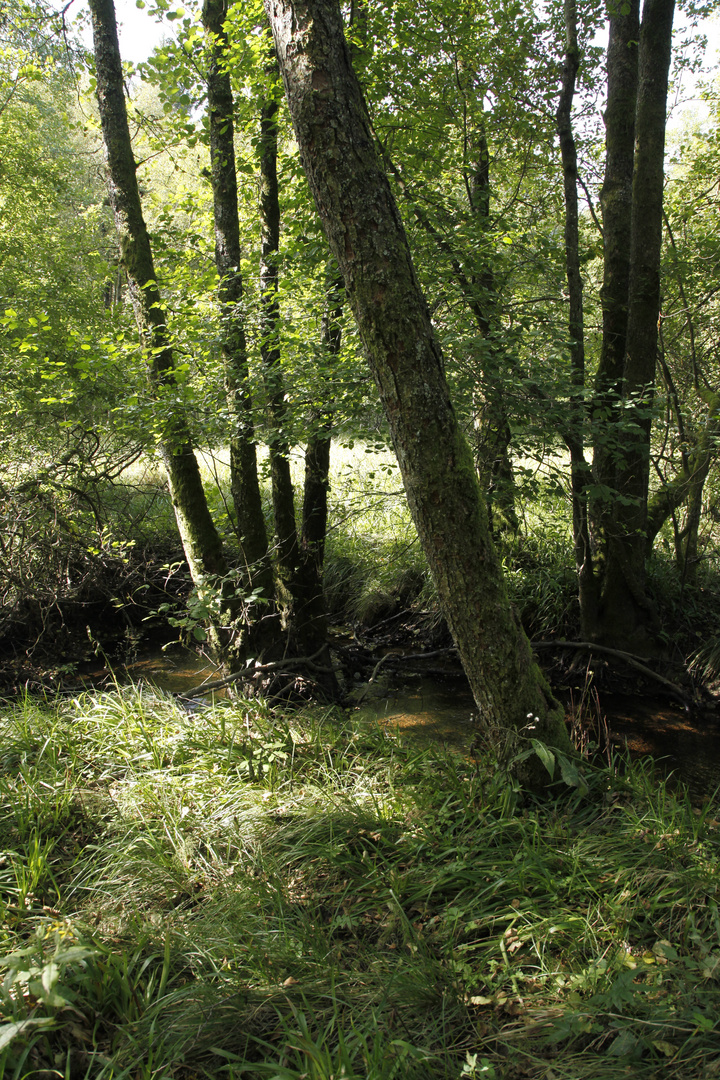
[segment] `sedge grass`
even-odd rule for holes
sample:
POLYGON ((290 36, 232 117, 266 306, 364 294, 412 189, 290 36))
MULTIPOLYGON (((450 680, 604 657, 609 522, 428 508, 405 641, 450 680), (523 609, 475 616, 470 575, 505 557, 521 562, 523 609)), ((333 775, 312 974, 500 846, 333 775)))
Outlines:
POLYGON ((482 1077, 581 1080, 599 1077, 711 1077, 720 1071, 717 1007, 720 983, 719 830, 714 803, 695 808, 642 767, 632 766, 621 776, 588 769, 588 795, 559 788, 541 805, 528 800, 493 766, 413 745, 334 710, 280 716, 251 702, 222 703, 190 717, 168 698, 133 687, 47 705, 29 701, 3 708, 0 723, 0 889, 2 920, 0 1074, 19 1078, 34 1072, 72 1077, 264 1077, 292 1080, 482 1077))

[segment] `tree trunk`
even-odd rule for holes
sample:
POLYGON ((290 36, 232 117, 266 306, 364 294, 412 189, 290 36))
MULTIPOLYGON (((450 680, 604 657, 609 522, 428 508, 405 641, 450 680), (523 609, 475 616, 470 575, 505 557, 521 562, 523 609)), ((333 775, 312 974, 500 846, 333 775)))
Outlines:
POLYGON ((474 168, 467 184, 472 212, 476 219, 482 239, 480 245, 480 270, 468 281, 469 288, 465 290, 481 334, 487 345, 484 372, 486 389, 476 393, 475 412, 476 460, 481 487, 488 499, 490 526, 516 533, 519 526, 515 505, 515 487, 512 462, 510 455, 511 432, 501 386, 496 383, 504 358, 493 339, 497 329, 497 296, 494 270, 487 246, 490 229, 490 151, 482 119, 473 138, 475 157, 474 168))
MULTIPOLYGON (((327 522, 332 419, 327 411, 315 410, 312 420, 315 427, 306 447, 301 550, 304 573, 314 575, 316 588, 321 585, 327 522)), ((323 362, 328 367, 320 375, 321 380, 329 383, 332 377, 332 364, 336 361, 341 349, 342 332, 341 328, 343 284, 334 265, 327 267, 325 309, 321 327, 323 362)))
POLYGON ((261 124, 259 149, 261 250, 260 265, 260 316, 261 354, 268 397, 270 434, 269 440, 277 570, 282 602, 290 615, 293 604, 293 583, 297 571, 298 549, 293 487, 290 468, 289 449, 285 428, 286 408, 279 333, 278 264, 280 233, 280 210, 277 168, 277 125, 278 103, 275 91, 279 77, 274 59, 266 68, 268 83, 265 98, 261 105, 261 124))
POLYGON ((457 423, 449 397, 442 356, 414 270, 402 222, 376 152, 363 97, 351 65, 337 0, 265 0, 273 31, 291 113, 306 172, 332 250, 338 262, 384 406, 413 517, 483 722, 503 729, 510 742, 530 724, 533 737, 566 750, 570 746, 562 715, 532 657, 530 646, 510 607, 497 556, 488 533, 487 510, 477 482, 471 453, 457 423))
MULTIPOLYGON (((332 419, 328 411, 321 408, 315 410, 312 420, 314 428, 306 446, 301 539, 298 570, 295 581, 295 632, 305 652, 314 653, 325 647, 325 666, 330 666, 330 654, 326 646, 327 634, 327 616, 323 587, 323 562, 327 528, 332 419)), ((343 285, 334 263, 327 268, 325 309, 322 320, 322 371, 318 372, 318 383, 331 382, 333 364, 340 353, 343 285)), ((327 679, 324 689, 328 696, 335 697, 339 694, 337 679, 327 679)), ((320 400, 328 400, 329 384, 324 392, 317 393, 320 400)))
POLYGON ((608 539, 600 608, 600 636, 633 650, 652 648, 649 630, 653 629, 654 616, 645 591, 646 538, 651 422, 657 358, 666 114, 674 0, 645 0, 640 37, 633 182, 626 343, 622 385, 625 417, 621 429, 624 446, 616 451, 618 497, 615 501, 608 539))
POLYGON ((616 494, 616 475, 617 455, 623 441, 619 428, 622 419, 621 398, 626 345, 630 259, 629 238, 631 234, 633 203, 632 197, 635 139, 635 121, 638 87, 638 44, 640 33, 640 0, 629 0, 626 15, 620 12, 621 5, 609 4, 609 38, 607 54, 607 102, 605 114, 606 142, 605 177, 600 197, 602 206, 604 265, 601 298, 603 318, 602 344, 592 403, 593 425, 593 475, 595 495, 589 501, 593 554, 596 560, 597 598, 593 604, 587 604, 583 613, 583 633, 591 641, 599 632, 599 595, 607 552, 608 532, 612 516, 612 501, 616 494))
POLYGON ((157 406, 161 413, 162 433, 160 447, 167 474, 176 518, 193 581, 200 592, 212 586, 213 580, 226 574, 227 568, 220 538, 209 511, 186 420, 180 408, 171 403, 175 379, 174 360, 165 318, 165 312, 157 285, 150 242, 142 212, 127 117, 114 6, 112 0, 91 0, 98 101, 108 167, 110 196, 120 243, 122 263, 127 272, 131 299, 147 356, 151 377, 157 392, 157 406))
POLYGON ((571 482, 573 517, 573 537, 581 620, 585 635, 594 623, 597 604, 597 594, 590 540, 588 517, 587 492, 591 477, 584 451, 585 406, 584 401, 585 372, 583 285, 580 269, 578 198, 577 193, 577 155, 572 126, 572 106, 580 60, 577 36, 577 14, 575 0, 565 0, 566 50, 561 93, 556 116, 563 170, 565 205, 565 256, 569 303, 568 323, 570 347, 571 383, 574 393, 567 430, 571 464, 571 482))
POLYGON ((236 170, 234 145, 233 96, 226 60, 228 43, 224 23, 227 12, 226 0, 205 0, 203 11, 204 26, 211 37, 211 56, 207 76, 208 108, 215 235, 215 261, 220 280, 219 297, 222 320, 222 339, 227 395, 234 429, 230 438, 231 490, 236 517, 236 524, 249 591, 260 589, 265 600, 272 601, 273 577, 258 478, 251 396, 248 387, 249 372, 245 330, 241 310, 243 284, 241 272, 236 170))

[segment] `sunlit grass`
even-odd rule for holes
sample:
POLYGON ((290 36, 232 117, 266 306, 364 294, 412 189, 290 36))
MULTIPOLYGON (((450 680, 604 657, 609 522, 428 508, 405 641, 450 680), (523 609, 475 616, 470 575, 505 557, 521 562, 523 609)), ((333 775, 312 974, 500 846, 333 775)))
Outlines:
POLYGON ((280 716, 252 702, 223 703, 189 716, 170 698, 133 687, 105 695, 86 694, 51 707, 31 701, 3 708, 0 723, 0 874, 2 961, 0 1072, 12 1077, 47 1069, 74 1076, 227 1076, 404 1078, 487 1077, 579 1080, 626 1075, 705 1078, 719 1064, 717 1013, 720 961, 718 825, 712 803, 698 809, 668 791, 649 770, 635 766, 622 777, 588 769, 589 796, 558 788, 554 800, 535 806, 496 768, 419 747, 335 710, 280 716))

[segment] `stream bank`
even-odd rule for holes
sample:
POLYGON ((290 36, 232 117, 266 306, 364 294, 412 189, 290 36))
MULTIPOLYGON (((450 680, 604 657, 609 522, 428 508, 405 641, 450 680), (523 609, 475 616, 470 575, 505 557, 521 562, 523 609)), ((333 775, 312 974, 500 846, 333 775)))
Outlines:
MULTIPOLYGON (((720 715, 706 711, 695 716, 664 696, 646 688, 642 693, 600 689, 586 694, 568 688, 558 693, 569 717, 577 716, 581 702, 591 741, 601 742, 606 730, 613 750, 627 750, 632 758, 651 757, 665 775, 672 775, 686 783, 697 798, 710 797, 720 785, 720 715)), ((462 672, 450 657, 428 660, 422 672, 421 654, 396 649, 376 678, 368 682, 368 674, 374 669, 356 659, 355 685, 349 694, 348 707, 364 719, 382 724, 387 730, 467 752, 477 734, 474 701, 462 672)), ((114 672, 100 663, 90 666, 78 680, 77 685, 101 687, 129 681, 142 682, 163 692, 178 695, 195 694, 189 705, 193 711, 209 701, 197 688, 215 677, 216 671, 210 660, 177 644, 165 649, 155 648, 114 672)), ((214 696, 224 697, 224 690, 214 696)))

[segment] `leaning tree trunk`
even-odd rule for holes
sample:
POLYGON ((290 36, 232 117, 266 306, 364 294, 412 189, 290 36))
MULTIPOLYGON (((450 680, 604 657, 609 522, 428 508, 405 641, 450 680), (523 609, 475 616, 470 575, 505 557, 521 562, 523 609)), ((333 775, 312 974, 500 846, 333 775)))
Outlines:
MULTIPOLYGON (((236 166, 234 145, 233 98, 229 73, 226 64, 228 42, 224 24, 227 12, 226 0, 204 0, 203 21, 211 40, 211 53, 207 76, 208 108, 215 235, 215 261, 220 280, 219 294, 226 387, 231 421, 230 452, 231 491, 246 578, 245 585, 249 592, 260 590, 264 601, 271 602, 273 597, 273 578, 258 476, 245 330, 241 310, 243 283, 240 268, 241 254, 240 247, 236 166)), ((254 604, 247 613, 248 625, 246 647, 262 649, 267 643, 268 620, 264 620, 262 641, 252 623, 257 619, 258 609, 254 604)))
POLYGON ((108 168, 110 196, 120 243, 122 262, 128 276, 131 299, 147 356, 159 408, 163 408, 160 450, 167 472, 175 515, 194 584, 202 591, 227 572, 221 541, 209 511, 186 420, 182 411, 172 401, 175 382, 174 360, 165 318, 165 312, 157 286, 150 242, 142 212, 124 97, 124 88, 113 0, 89 0, 92 15, 98 101, 108 168))
POLYGON ((655 384, 658 337, 666 111, 674 9, 674 0, 645 0, 640 37, 630 247, 627 326, 622 390, 625 407, 622 450, 616 451, 618 494, 613 507, 602 586, 599 636, 629 649, 642 650, 653 646, 647 630, 652 629, 653 615, 645 590, 646 538, 652 404, 655 384))
POLYGON ((337 0, 264 0, 273 31, 291 113, 308 180, 333 253, 337 259, 383 403, 411 509, 446 615, 485 725, 504 728, 510 740, 530 724, 533 736, 555 747, 570 748, 561 712, 532 657, 530 646, 510 607, 498 558, 488 534, 487 511, 477 482, 471 452, 460 430, 449 397, 441 353, 413 267, 404 228, 372 138, 366 106, 350 61, 337 0))

